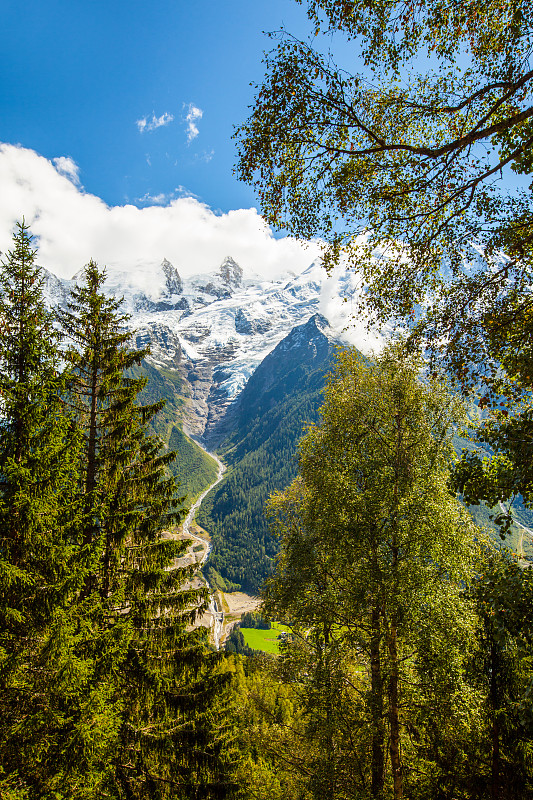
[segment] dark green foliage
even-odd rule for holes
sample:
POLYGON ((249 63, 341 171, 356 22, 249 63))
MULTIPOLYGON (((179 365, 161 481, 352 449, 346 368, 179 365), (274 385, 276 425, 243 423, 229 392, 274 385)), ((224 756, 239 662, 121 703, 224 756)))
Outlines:
POLYGON ((33 295, 19 283, 7 289, 1 300, 17 309, 20 318, 12 336, 24 344, 13 367, 10 360, 14 348, 0 339, 6 418, 1 444, 4 484, 0 521, 7 580, 1 585, 7 613, 0 626, 3 649, 1 653, 0 794, 10 797, 89 799, 110 798, 224 797, 232 793, 226 732, 214 710, 223 700, 227 676, 218 664, 219 656, 208 651, 205 628, 189 628, 205 607, 207 592, 186 584, 193 568, 175 568, 173 560, 187 545, 165 532, 184 516, 175 481, 166 469, 174 457, 147 428, 162 403, 139 404, 137 398, 147 380, 131 376, 145 352, 129 350, 130 333, 125 329, 118 302, 107 298, 101 290, 105 275, 92 261, 84 271, 85 285, 75 287, 68 310, 60 315, 71 344, 63 354, 70 368, 66 382, 57 381, 57 340, 40 300, 38 274, 33 268, 27 234, 22 226, 6 271, 26 271, 33 295), (30 311, 26 337, 23 313, 30 311))
POLYGON ((172 796, 172 786, 181 785, 184 797, 200 785, 220 780, 220 767, 207 709, 224 682, 224 676, 210 676, 203 628, 187 634, 186 628, 205 607, 206 591, 182 588, 189 569, 169 569, 173 558, 183 551, 185 543, 160 535, 184 516, 175 481, 166 471, 174 453, 163 452, 160 439, 148 434, 147 425, 163 404, 138 405, 136 399, 147 379, 128 377, 126 371, 139 364, 146 353, 127 349, 129 338, 116 301, 106 299, 100 289, 105 276, 92 262, 85 270, 86 287, 77 287, 64 322, 77 346, 66 353, 73 366, 72 396, 84 442, 84 455, 81 466, 82 543, 88 547, 91 569, 80 595, 81 606, 88 602, 92 608, 82 614, 91 627, 92 657, 100 665, 94 688, 97 698, 112 702, 115 736, 111 743, 113 755, 106 778, 107 784, 131 797, 144 797, 148 790, 154 798, 172 796))
POLYGON ((246 645, 243 635, 240 630, 240 626, 238 625, 234 627, 225 643, 224 648, 227 653, 249 656, 253 655, 255 651, 246 645))
POLYGON ((149 430, 160 438, 175 454, 175 459, 169 463, 168 468, 179 484, 179 491, 186 499, 186 503, 190 504, 211 484, 215 481, 217 474, 217 464, 198 445, 183 432, 180 424, 176 424, 176 420, 181 418, 184 401, 181 395, 181 380, 177 370, 156 367, 145 359, 138 365, 132 366, 128 372, 131 377, 148 379, 139 396, 139 402, 149 404, 164 402, 164 406, 149 420, 149 430))
POLYGON ((486 757, 491 761, 491 780, 494 796, 508 800, 528 798, 533 794, 533 773, 531 756, 533 745, 533 710, 530 695, 533 684, 533 575, 530 569, 524 569, 506 552, 498 554, 488 552, 483 570, 470 587, 470 593, 475 600, 481 620, 479 648, 475 651, 474 674, 487 695, 487 724, 490 731, 491 744, 486 757))
POLYGON ((181 493, 186 496, 186 502, 192 502, 211 484, 215 481, 218 473, 218 463, 202 450, 195 442, 185 435, 178 425, 174 425, 170 436, 169 447, 175 454, 175 459, 170 465, 170 469, 179 484, 181 493))
POLYGON ((532 426, 533 410, 528 407, 529 401, 520 405, 510 417, 508 411, 504 416, 496 410, 476 431, 478 441, 483 446, 475 450, 464 450, 456 469, 456 485, 467 501, 474 505, 485 502, 490 506, 497 507, 496 519, 499 523, 503 539, 511 528, 513 518, 529 527, 533 522, 533 476, 531 469, 532 426), (501 500, 506 501, 506 506, 498 506, 501 500), (511 513, 507 513, 506 507, 511 509, 511 513))
POLYGON ((181 392, 181 380, 177 370, 157 367, 144 359, 139 363, 132 366, 127 372, 128 376, 135 378, 144 378, 148 381, 138 396, 139 403, 148 405, 164 401, 164 405, 150 421, 149 425, 151 432, 157 434, 164 443, 167 445, 177 417, 181 417, 181 412, 184 402, 181 392))
POLYGON ((240 628, 254 628, 258 629, 269 630, 272 628, 272 624, 269 620, 265 620, 259 612, 246 612, 241 619, 240 628))
POLYGON ((240 586, 231 582, 229 579, 224 579, 209 563, 205 571, 206 578, 209 584, 213 589, 222 591, 223 592, 231 592, 240 590, 240 586))
POLYGON ((24 223, 18 225, 13 244, 0 270, 0 397, 2 416, 0 434, 0 796, 24 797, 27 789, 16 773, 24 764, 25 753, 19 751, 18 737, 33 740, 46 717, 42 701, 49 689, 48 673, 41 663, 43 640, 55 616, 63 613, 80 581, 80 571, 73 557, 74 545, 70 535, 70 518, 75 497, 77 473, 78 439, 64 408, 64 379, 60 372, 57 335, 43 302, 41 270, 37 267, 28 229, 24 223))
POLYGON ((2 263, 0 273, 0 407, 2 418, 0 429, 0 614, 3 647, 8 645, 5 636, 23 636, 49 619, 52 604, 58 601, 59 581, 65 578, 65 565, 59 566, 59 558, 67 558, 68 543, 65 537, 63 507, 69 502, 72 455, 75 450, 75 437, 71 433, 61 400, 64 384, 60 371, 57 347, 58 338, 53 328, 53 321, 43 303, 41 270, 36 264, 28 227, 21 223, 14 237, 13 248, 2 263))
MULTIPOLYGON (((485 471, 488 467, 494 451, 473 440, 477 430, 473 430, 471 440, 454 435, 453 444, 459 460, 455 465, 453 475, 453 482, 468 510, 477 526, 487 531, 500 546, 505 539, 505 546, 519 555, 529 559, 533 559, 533 542, 522 526, 533 527, 533 512, 526 507, 520 495, 514 497, 511 504, 512 518, 506 511, 507 506, 497 503, 492 507, 479 498, 479 492, 470 493, 462 491, 467 487, 472 489, 477 483, 477 488, 486 483, 485 471), (483 479, 476 481, 476 473, 483 479)), ((492 503, 498 496, 493 483, 491 495, 492 503)))

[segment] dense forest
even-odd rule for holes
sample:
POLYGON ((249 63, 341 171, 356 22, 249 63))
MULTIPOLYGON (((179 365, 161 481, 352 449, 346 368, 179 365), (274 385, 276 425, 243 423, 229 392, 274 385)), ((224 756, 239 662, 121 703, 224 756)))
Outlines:
POLYGON ((145 383, 139 394, 139 402, 147 404, 164 404, 149 422, 149 430, 175 453, 175 459, 169 463, 168 467, 178 483, 186 505, 190 504, 215 480, 217 473, 217 463, 190 438, 184 434, 181 424, 181 415, 184 403, 182 384, 178 370, 158 367, 143 359, 139 364, 132 367, 127 374, 132 377, 145 379, 145 383))
MULTIPOLYGON (((195 587, 193 568, 176 566, 187 545, 175 535, 185 512, 169 443, 186 448, 179 425, 179 379, 173 371, 158 378, 133 344, 118 300, 104 294, 105 271, 90 261, 72 292, 67 311, 47 311, 30 230, 20 222, 0 267, 0 794, 7 800, 243 798, 249 800, 528 800, 533 796, 533 571, 526 555, 513 549, 513 507, 533 508, 532 188, 512 194, 505 184, 506 169, 531 176, 532 7, 524 2, 389 2, 385 0, 298 0, 306 6, 316 37, 303 43, 283 31, 273 43, 248 121, 237 131, 240 176, 255 186, 267 221, 297 236, 321 236, 326 268, 345 258, 365 282, 360 304, 374 322, 396 325, 397 335, 371 360, 349 347, 332 356, 326 343, 319 362, 292 363, 287 353, 279 386, 261 372, 249 381, 238 437, 225 445, 224 456, 233 469, 205 507, 216 528, 212 570, 241 586, 256 586, 273 554, 271 535, 278 540, 275 567, 264 586, 262 609, 247 624, 279 622, 287 626, 278 658, 249 652, 237 630, 227 652, 214 650, 199 620, 208 602, 208 589, 195 587), (260 526, 251 568, 239 563, 238 535, 250 540, 252 519, 237 519, 225 530, 216 510, 241 491, 255 493, 269 465, 268 535, 260 526), (334 42, 353 48, 366 72, 353 75, 334 63, 334 42), (475 524, 465 507, 479 508, 492 509, 498 542, 475 524), (278 459, 308 422, 292 472, 278 459), (457 454, 453 440, 459 431, 475 443, 457 454)), ((193 447, 177 470, 195 469, 193 447)))

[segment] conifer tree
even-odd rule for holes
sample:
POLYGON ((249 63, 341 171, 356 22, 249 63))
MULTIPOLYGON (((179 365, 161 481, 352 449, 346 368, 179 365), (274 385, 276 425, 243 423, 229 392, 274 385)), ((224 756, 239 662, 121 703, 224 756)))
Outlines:
POLYGON ((0 430, 0 794, 16 789, 19 780, 14 777, 27 754, 25 750, 41 725, 42 695, 46 682, 40 660, 47 630, 56 609, 68 602, 71 583, 76 579, 71 563, 72 545, 68 536, 68 519, 76 477, 76 439, 64 408, 64 377, 61 372, 57 336, 51 314, 46 310, 42 290, 42 271, 36 264, 31 234, 24 221, 17 225, 12 247, 0 266, 0 399, 2 420, 0 430))
POLYGON ((24 630, 25 623, 33 625, 49 603, 45 599, 44 584, 50 580, 54 565, 50 560, 53 535, 60 509, 60 499, 56 494, 65 484, 65 433, 68 423, 63 413, 61 398, 63 379, 59 369, 58 336, 54 330, 52 317, 45 307, 42 294, 42 273, 36 262, 28 227, 22 221, 14 237, 14 246, 0 266, 0 398, 3 423, 0 428, 0 508, 1 554, 5 564, 1 612, 3 629, 24 630), (9 600, 12 588, 14 604, 9 600), (40 585, 34 585, 38 575, 40 585))

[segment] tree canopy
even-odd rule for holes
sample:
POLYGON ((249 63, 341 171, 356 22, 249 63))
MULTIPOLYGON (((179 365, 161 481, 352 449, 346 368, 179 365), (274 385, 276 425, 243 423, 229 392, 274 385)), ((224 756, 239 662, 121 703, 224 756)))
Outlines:
POLYGON ((528 338, 531 302, 532 200, 530 188, 510 188, 509 172, 530 175, 533 133, 532 9, 524 0, 453 3, 436 0, 424 2, 301 0, 315 26, 315 40, 299 41, 282 30, 274 49, 265 57, 266 73, 248 120, 237 131, 239 147, 238 175, 257 187, 262 210, 269 222, 304 238, 319 236, 326 240, 326 265, 335 262, 342 246, 344 254, 360 272, 365 286, 364 303, 378 321, 393 318, 411 321, 425 307, 423 328, 427 342, 447 355, 458 376, 492 374, 505 330, 516 344, 528 338), (346 70, 346 39, 352 55, 346 70))
POLYGON ((0 796, 15 800, 30 798, 109 798, 224 797, 233 795, 231 739, 215 719, 229 676, 219 667, 220 655, 208 652, 206 628, 192 624, 207 606, 209 591, 192 583, 195 569, 175 561, 188 547, 173 531, 185 515, 177 484, 166 468, 175 457, 147 427, 162 403, 144 405, 137 399, 147 380, 127 374, 146 352, 133 350, 119 302, 104 294, 105 272, 90 261, 59 319, 44 307, 41 275, 26 225, 20 224, 12 247, 0 269, 0 394, 3 418, 0 430, 0 686, 0 796), (65 347, 60 351, 59 320, 63 325, 65 347))
POLYGON ((453 748, 469 749, 461 734, 459 719, 479 714, 481 699, 466 687, 465 643, 476 635, 475 615, 461 588, 471 580, 475 557, 474 530, 467 514, 449 491, 450 433, 461 407, 440 385, 424 386, 418 379, 419 363, 390 348, 373 364, 367 364, 356 351, 340 353, 326 390, 320 423, 312 426, 300 444, 299 477, 286 491, 271 498, 271 514, 282 543, 275 577, 266 583, 265 606, 271 615, 285 617, 294 627, 297 647, 287 649, 287 660, 298 666, 298 679, 307 687, 308 735, 327 756, 327 764, 316 758, 313 797, 405 796, 434 796, 438 782, 446 779, 465 790, 470 780, 455 763, 456 774, 452 777, 453 748), (417 730, 416 747, 407 737, 411 726, 417 730), (430 713, 437 722, 438 734, 427 721, 430 713), (429 778, 429 761, 440 778, 429 778))

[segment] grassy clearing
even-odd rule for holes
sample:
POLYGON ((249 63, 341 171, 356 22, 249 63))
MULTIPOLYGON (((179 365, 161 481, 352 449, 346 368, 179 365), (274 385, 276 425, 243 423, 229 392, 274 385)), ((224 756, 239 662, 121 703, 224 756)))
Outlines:
POLYGON ((279 642, 278 637, 282 631, 288 632, 290 629, 286 626, 276 623, 272 623, 272 628, 269 630, 265 630, 253 628, 241 628, 246 645, 253 649, 276 655, 279 655, 279 642))

